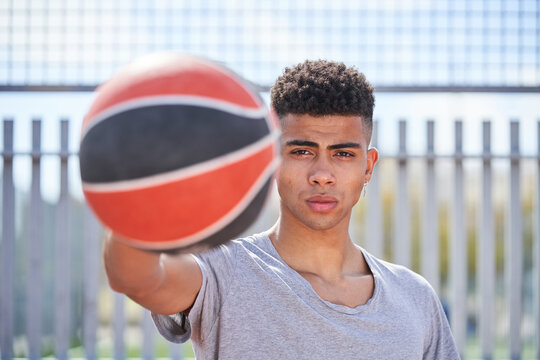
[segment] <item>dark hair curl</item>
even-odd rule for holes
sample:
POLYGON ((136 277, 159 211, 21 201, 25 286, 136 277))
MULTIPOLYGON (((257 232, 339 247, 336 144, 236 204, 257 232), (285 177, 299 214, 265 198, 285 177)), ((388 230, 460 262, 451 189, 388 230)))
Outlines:
POLYGON ((289 114, 307 114, 313 116, 336 115, 346 115, 359 116, 363 118, 367 133, 371 135, 374 102, 373 87, 366 79, 364 74, 351 67, 347 67, 344 63, 324 60, 307 60, 291 68, 286 68, 284 72, 276 81, 271 89, 271 104, 280 119, 289 114))

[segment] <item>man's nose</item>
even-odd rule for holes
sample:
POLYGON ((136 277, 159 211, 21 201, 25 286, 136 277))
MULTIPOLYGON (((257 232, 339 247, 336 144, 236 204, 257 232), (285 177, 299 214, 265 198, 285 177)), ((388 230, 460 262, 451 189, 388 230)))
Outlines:
POLYGON ((317 161, 310 174, 309 179, 309 183, 312 185, 326 186, 335 184, 336 180, 330 165, 327 161, 321 159, 321 160, 317 161))

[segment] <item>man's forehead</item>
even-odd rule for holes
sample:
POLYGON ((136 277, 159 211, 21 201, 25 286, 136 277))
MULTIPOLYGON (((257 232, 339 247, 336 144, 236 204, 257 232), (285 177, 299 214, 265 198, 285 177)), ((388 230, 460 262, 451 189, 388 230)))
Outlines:
POLYGON ((349 143, 355 142, 360 143, 367 139, 368 135, 365 130, 362 116, 338 115, 312 116, 308 114, 288 114, 282 120, 282 145, 288 141, 293 140, 307 140, 319 143, 325 147, 332 144, 349 143))
POLYGON ((333 141, 346 142, 353 141, 364 136, 365 133, 362 124, 341 120, 339 121, 292 121, 282 128, 282 137, 285 139, 298 139, 318 141, 333 141))

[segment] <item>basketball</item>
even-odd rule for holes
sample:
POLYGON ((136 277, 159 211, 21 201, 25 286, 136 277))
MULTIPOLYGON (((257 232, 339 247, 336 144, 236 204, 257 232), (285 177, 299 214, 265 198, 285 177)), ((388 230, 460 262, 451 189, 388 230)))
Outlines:
POLYGON ((83 121, 79 153, 82 188, 87 202, 104 226, 129 239, 131 245, 150 250, 187 250, 197 252, 219 245, 240 234, 252 224, 262 209, 271 187, 272 176, 278 164, 278 130, 275 116, 246 81, 220 64, 201 58, 179 54, 163 53, 145 56, 126 66, 96 90, 96 96, 83 121))

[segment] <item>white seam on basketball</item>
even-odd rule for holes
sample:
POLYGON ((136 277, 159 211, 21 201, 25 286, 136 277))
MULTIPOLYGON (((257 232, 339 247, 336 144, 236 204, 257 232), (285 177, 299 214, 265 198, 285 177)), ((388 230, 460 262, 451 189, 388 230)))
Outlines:
POLYGON ((81 136, 81 142, 87 132, 102 121, 117 114, 133 109, 151 106, 166 105, 194 105, 224 111, 232 114, 250 118, 257 118, 266 117, 268 111, 265 106, 257 109, 250 109, 222 100, 202 96, 184 95, 159 95, 157 96, 147 96, 131 99, 114 105, 103 110, 95 115, 92 119, 88 121, 88 125, 83 130, 81 136))
POLYGON ((253 143, 231 153, 183 168, 176 170, 136 179, 119 181, 104 183, 91 183, 83 182, 82 185, 84 191, 96 193, 131 191, 162 185, 172 182, 195 176, 230 165, 249 157, 275 142, 279 135, 279 132, 273 132, 253 143))
POLYGON ((234 219, 244 211, 255 197, 266 182, 272 175, 279 163, 279 159, 273 159, 257 179, 241 200, 225 215, 204 229, 184 238, 172 240, 166 240, 158 242, 151 242, 135 239, 130 239, 130 243, 135 243, 138 247, 142 248, 162 250, 171 249, 179 246, 184 247, 194 244, 216 233, 224 228, 234 219))

